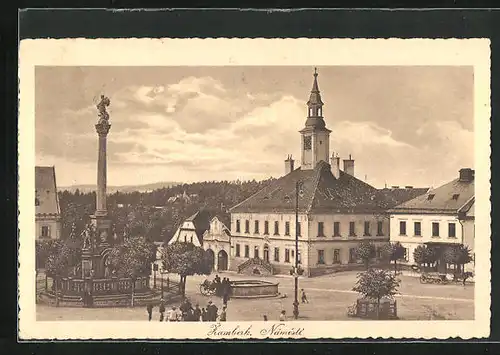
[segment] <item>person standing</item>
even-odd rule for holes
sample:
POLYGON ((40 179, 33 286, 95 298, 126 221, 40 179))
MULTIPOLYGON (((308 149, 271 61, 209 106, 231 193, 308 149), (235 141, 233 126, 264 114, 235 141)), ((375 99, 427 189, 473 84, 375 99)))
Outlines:
POLYGON ((208 304, 207 309, 208 317, 208 321, 215 321, 217 320, 217 316, 218 308, 211 302, 213 301, 209 301, 208 304))
POLYGON ((201 315, 202 317, 202 312, 199 307, 199 304, 196 304, 193 313, 193 320, 196 321, 200 321, 201 315))
POLYGON ((302 303, 309 303, 309 301, 308 300, 304 289, 301 289, 301 297, 302 303))
POLYGON ((176 322, 177 320, 177 311, 175 306, 171 306, 173 307, 167 312, 167 321, 170 322, 176 322))
POLYGON ((201 315, 201 320, 204 322, 208 321, 208 314, 205 308, 202 308, 201 315))
POLYGON ((268 319, 267 315, 263 315, 263 319, 264 321, 268 321, 268 319))
POLYGON ((148 321, 151 321, 152 319, 153 306, 151 302, 150 301, 147 305, 148 321))
POLYGON ((227 316, 226 311, 227 307, 225 306, 223 306, 222 311, 220 315, 219 319, 222 323, 222 321, 226 321, 227 320, 227 316))
POLYGON ((222 282, 223 301, 223 305, 226 306, 229 299, 229 291, 230 293, 229 287, 230 289, 229 280, 226 278, 224 278, 222 282))
POLYGON ((280 321, 285 321, 286 319, 286 311, 284 310, 282 310, 280 315, 279 318, 280 321))
POLYGON ((160 316, 159 320, 161 323, 164 319, 165 307, 165 303, 163 299, 160 300, 159 310, 160 316))

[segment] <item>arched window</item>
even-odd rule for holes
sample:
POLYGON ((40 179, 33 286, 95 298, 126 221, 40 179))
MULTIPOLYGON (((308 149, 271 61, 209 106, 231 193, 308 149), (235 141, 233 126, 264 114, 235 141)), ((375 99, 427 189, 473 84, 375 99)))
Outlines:
POLYGON ((318 108, 318 116, 320 116, 321 118, 322 114, 322 108, 318 108))

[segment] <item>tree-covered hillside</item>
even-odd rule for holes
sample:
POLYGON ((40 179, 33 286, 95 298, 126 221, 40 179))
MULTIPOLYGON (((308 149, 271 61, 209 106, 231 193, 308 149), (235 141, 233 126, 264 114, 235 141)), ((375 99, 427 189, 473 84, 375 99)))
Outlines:
MULTIPOLYGON (((200 182, 180 185, 155 190, 147 193, 141 192, 122 193, 118 192, 108 195, 107 203, 110 216, 113 222, 116 235, 121 236, 132 230, 135 234, 139 233, 154 241, 168 241, 172 236, 182 221, 200 209, 204 208, 214 215, 220 216, 229 225, 229 216, 228 209, 255 193, 274 179, 269 179, 262 181, 243 181, 200 182)), ((75 224, 77 233, 81 233, 90 216, 95 210, 95 192, 85 193, 64 191, 59 193, 63 227, 62 235, 64 239, 70 234, 73 223, 75 224)))

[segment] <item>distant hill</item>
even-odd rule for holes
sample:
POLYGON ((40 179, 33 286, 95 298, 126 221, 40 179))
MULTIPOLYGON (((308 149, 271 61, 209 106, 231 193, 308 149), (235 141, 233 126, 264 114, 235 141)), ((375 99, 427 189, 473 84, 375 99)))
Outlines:
MULTIPOLYGON (((152 183, 143 185, 136 185, 114 186, 107 186, 107 192, 111 194, 118 191, 123 193, 136 192, 148 192, 159 189, 166 188, 182 184, 178 182, 160 182, 156 183, 152 183)), ((58 191, 66 191, 74 192, 78 189, 82 193, 88 193, 96 190, 96 185, 73 185, 71 186, 64 186, 58 187, 58 191)))

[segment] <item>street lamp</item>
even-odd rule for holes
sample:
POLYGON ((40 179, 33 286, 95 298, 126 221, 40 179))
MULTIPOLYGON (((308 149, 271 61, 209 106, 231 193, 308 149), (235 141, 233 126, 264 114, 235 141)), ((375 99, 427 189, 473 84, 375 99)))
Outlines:
POLYGON ((295 209, 295 266, 292 270, 291 274, 292 273, 294 277, 294 301, 293 305, 294 307, 293 311, 294 319, 298 319, 299 312, 298 289, 298 278, 302 271, 299 266, 299 252, 298 248, 299 236, 299 203, 298 205, 299 197, 299 193, 301 196, 301 189, 303 184, 301 181, 297 181, 296 184, 295 209))

